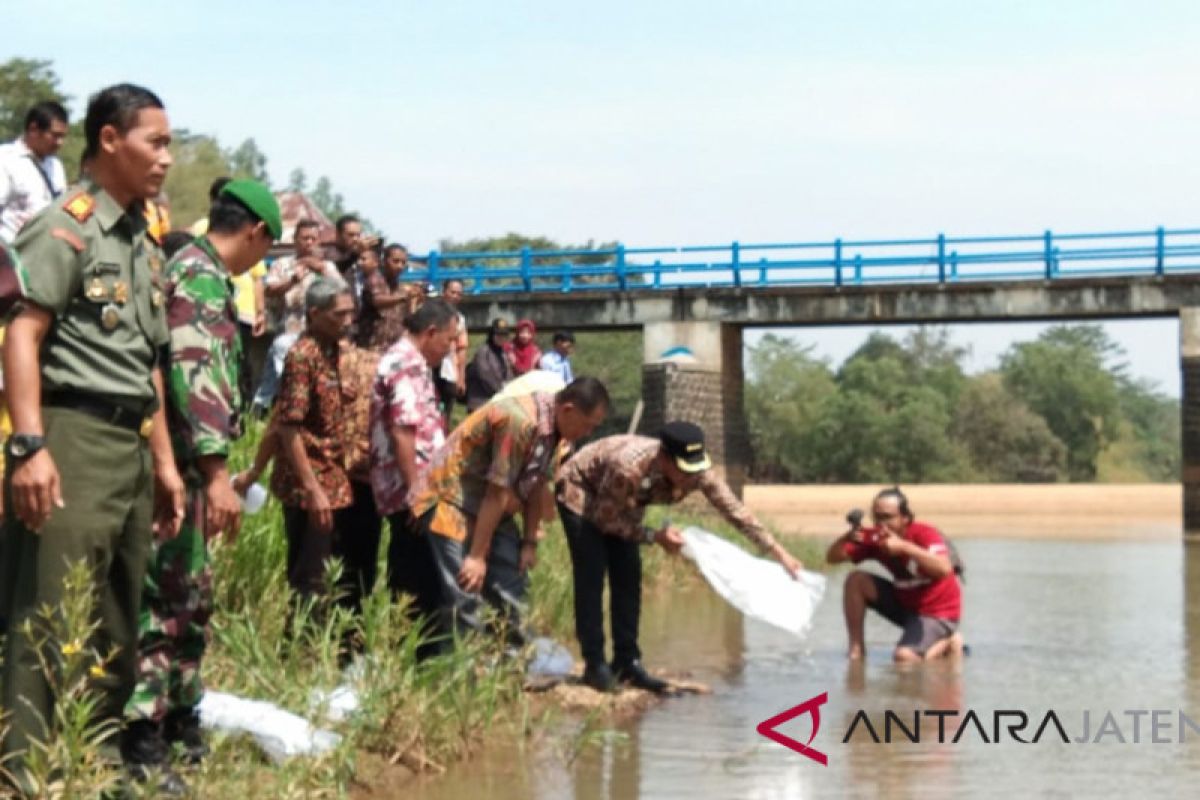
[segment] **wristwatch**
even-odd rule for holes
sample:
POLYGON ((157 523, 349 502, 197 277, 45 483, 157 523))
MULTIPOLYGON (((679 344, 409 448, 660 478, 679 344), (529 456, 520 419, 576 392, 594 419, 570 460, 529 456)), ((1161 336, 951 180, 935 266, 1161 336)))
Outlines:
POLYGON ((8 439, 5 445, 5 452, 7 456, 15 460, 21 460, 31 456, 44 447, 44 437, 32 434, 13 433, 8 439))

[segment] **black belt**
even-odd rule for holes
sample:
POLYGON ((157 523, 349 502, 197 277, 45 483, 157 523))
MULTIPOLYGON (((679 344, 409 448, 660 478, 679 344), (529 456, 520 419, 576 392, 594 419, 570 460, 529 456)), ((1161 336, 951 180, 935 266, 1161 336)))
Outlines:
POLYGON ((86 414, 118 427, 141 433, 148 438, 150 416, 145 407, 141 410, 135 410, 127 406, 113 402, 100 396, 74 392, 55 392, 43 397, 43 406, 69 409, 86 414))

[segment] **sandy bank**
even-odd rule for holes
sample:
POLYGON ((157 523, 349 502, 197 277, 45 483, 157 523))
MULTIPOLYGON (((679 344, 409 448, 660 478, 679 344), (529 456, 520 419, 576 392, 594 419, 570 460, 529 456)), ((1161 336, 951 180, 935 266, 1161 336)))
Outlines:
MULTIPOLYGON (((985 537, 1104 539, 1125 538, 1152 539, 1181 538, 1182 487, 1178 484, 1153 484, 937 485, 904 486, 917 517, 936 525, 952 536, 964 538, 985 537)), ((854 507, 868 509, 873 494, 883 487, 875 485, 791 486, 761 485, 746 487, 745 499, 750 508, 783 533, 828 538, 843 532, 845 512, 854 507)))

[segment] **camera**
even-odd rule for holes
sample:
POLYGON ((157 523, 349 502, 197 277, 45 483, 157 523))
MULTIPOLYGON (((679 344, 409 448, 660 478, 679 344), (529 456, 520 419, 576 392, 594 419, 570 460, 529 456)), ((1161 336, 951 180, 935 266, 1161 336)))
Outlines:
POLYGON ((848 512, 845 518, 847 522, 854 528, 857 528, 861 526, 864 515, 863 510, 856 508, 848 512))

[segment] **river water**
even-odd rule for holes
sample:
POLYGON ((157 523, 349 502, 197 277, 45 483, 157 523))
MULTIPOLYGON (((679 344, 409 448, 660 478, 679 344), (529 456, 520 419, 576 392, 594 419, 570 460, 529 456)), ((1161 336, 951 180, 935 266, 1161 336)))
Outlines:
MULTIPOLYGON (((867 626, 868 656, 865 664, 847 665, 841 607, 842 569, 833 573, 810 635, 802 642, 740 616, 702 586, 645 597, 642 642, 648 665, 689 672, 714 687, 711 695, 671 699, 574 752, 568 736, 516 750, 498 746, 445 778, 417 783, 407 795, 431 800, 450 798, 612 800, 643 798, 743 798, 747 800, 838 797, 925 798, 956 797, 1195 797, 1200 785, 1200 733, 1180 724, 1180 710, 1200 728, 1200 549, 1169 540, 1137 541, 963 539, 956 542, 967 565, 963 629, 972 654, 962 661, 899 669, 889 659, 897 631, 871 614, 867 626), (828 694, 813 746, 828 757, 826 767, 758 735, 757 723, 822 693, 828 694), (884 742, 884 712, 891 709, 911 729, 914 711, 953 710, 939 744, 936 717, 921 714, 921 741, 913 744, 894 727, 892 744, 884 742), (995 710, 1023 710, 1031 722, 1014 734, 1029 741, 1052 710, 1070 744, 1051 723, 1035 743, 1021 743, 1007 733, 1008 717, 993 743, 995 710), (974 710, 984 731, 970 725, 957 744, 951 741, 968 710, 974 710), (861 721, 847 743, 843 740, 861 709, 881 741, 876 743, 861 721)), ((812 735, 811 717, 801 716, 779 729, 803 743, 812 735)))

